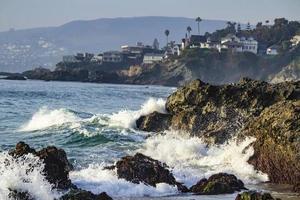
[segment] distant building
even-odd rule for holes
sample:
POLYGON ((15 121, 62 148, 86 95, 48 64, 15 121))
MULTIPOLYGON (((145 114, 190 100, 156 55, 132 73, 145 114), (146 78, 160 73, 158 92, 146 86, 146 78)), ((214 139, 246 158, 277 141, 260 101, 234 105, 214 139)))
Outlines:
POLYGON ((94 55, 91 59, 90 61, 96 63, 102 63, 103 59, 103 54, 97 54, 99 55, 94 55))
POLYGON ((292 46, 297 46, 300 42, 300 35, 295 35, 290 41, 292 44, 292 46))
POLYGON ((255 54, 257 54, 258 50, 258 43, 253 37, 245 38, 247 37, 242 37, 240 38, 233 34, 228 34, 227 36, 221 39, 221 43, 218 47, 219 51, 221 51, 221 49, 228 49, 234 52, 251 52, 255 54))
POLYGON ((191 35, 191 36, 188 40, 188 41, 190 48, 200 48, 202 44, 206 43, 207 39, 206 36, 196 35, 191 35))
POLYGON ((242 37, 241 36, 240 41, 242 44, 242 51, 245 52, 251 52, 255 54, 257 54, 258 50, 258 42, 256 40, 255 41, 253 37, 245 38, 246 37, 242 37))
POLYGON ((117 51, 111 51, 107 52, 104 52, 103 55, 103 62, 116 63, 122 62, 123 60, 123 54, 121 52, 117 51))
POLYGON ((90 61, 94 56, 94 54, 90 53, 85 53, 84 56, 84 60, 86 61, 90 61))
POLYGON ((279 47, 278 45, 273 45, 269 47, 268 46, 266 53, 268 55, 278 55, 278 51, 279 47))
POLYGON ((68 63, 72 63, 79 62, 79 60, 75 57, 77 56, 71 55, 65 55, 67 56, 63 56, 62 60, 63 58, 63 62, 68 63))
POLYGON ((152 64, 157 62, 161 62, 163 60, 164 56, 164 54, 157 54, 149 53, 144 55, 143 63, 148 64, 152 64))

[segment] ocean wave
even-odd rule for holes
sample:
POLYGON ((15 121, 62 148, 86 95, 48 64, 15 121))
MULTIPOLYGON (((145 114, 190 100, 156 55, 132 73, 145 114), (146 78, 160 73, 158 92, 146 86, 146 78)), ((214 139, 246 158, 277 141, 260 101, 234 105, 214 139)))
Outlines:
POLYGON ((43 174, 43 170, 44 166, 39 159, 31 154, 29 154, 21 158, 15 159, 6 152, 2 152, 0 155, 0 199, 8 199, 9 189, 12 189, 20 191, 25 191, 29 192, 31 196, 35 199, 40 200, 52 200, 60 196, 56 191, 52 191, 50 183, 47 182, 43 174))
POLYGON ((105 127, 125 129, 134 129, 136 125, 135 124, 136 121, 140 116, 149 114, 155 111, 165 113, 165 100, 159 99, 150 98, 143 104, 139 110, 122 110, 118 112, 110 114, 98 114, 94 115, 88 114, 83 115, 89 117, 82 117, 81 113, 69 110, 64 108, 56 109, 51 110, 46 107, 40 108, 31 118, 28 122, 20 127, 19 131, 27 132, 48 129, 52 127, 56 127, 68 124, 68 128, 69 128, 74 130, 85 136, 90 137, 95 136, 95 132, 89 132, 86 126, 90 126, 93 125, 97 128, 101 128, 105 127))
POLYGON ((253 148, 244 149, 256 139, 252 138, 248 138, 238 144, 234 139, 227 144, 216 146, 207 146, 200 138, 194 137, 190 137, 186 134, 176 131, 169 131, 164 135, 158 135, 148 138, 142 148, 137 151, 165 163, 172 168, 172 172, 179 182, 182 182, 189 186, 193 185, 202 178, 207 178, 213 174, 221 172, 232 173, 245 182, 247 184, 269 181, 267 175, 255 170, 254 167, 247 162, 254 152, 253 148))
POLYGON ((46 107, 42 107, 35 113, 33 115, 29 121, 20 128, 20 131, 24 131, 25 132, 41 130, 49 128, 49 127, 62 125, 66 123, 70 123, 79 122, 80 118, 75 115, 74 113, 69 110, 65 109, 64 108, 51 110, 46 107))

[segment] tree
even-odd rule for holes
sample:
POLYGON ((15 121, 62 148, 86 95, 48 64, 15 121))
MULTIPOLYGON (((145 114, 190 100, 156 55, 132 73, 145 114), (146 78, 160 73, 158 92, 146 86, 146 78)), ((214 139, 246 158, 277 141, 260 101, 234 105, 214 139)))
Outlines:
POLYGON ((249 22, 248 21, 246 30, 249 31, 251 30, 251 26, 249 22))
POLYGON ((170 32, 167 28, 165 31, 165 33, 167 41, 167 45, 168 47, 169 40, 168 39, 170 32))
POLYGON ((240 33, 241 31, 241 25, 242 24, 238 23, 237 28, 237 32, 240 33))
POLYGON ((198 33, 200 36, 200 22, 203 20, 199 17, 197 17, 195 21, 197 22, 198 26, 198 33))
POLYGON ((191 36, 190 31, 191 33, 192 29, 189 25, 187 28, 187 31, 189 35, 189 38, 191 36))
POLYGON ((268 27, 269 21, 270 20, 266 20, 265 22, 268 27))

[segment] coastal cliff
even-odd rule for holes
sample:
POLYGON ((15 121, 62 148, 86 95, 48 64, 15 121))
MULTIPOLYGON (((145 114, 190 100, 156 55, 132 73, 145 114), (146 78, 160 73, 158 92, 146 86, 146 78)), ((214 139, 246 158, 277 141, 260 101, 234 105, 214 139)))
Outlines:
POLYGON ((295 185, 295 191, 299 183, 300 163, 298 150, 300 146, 300 109, 299 105, 300 95, 300 82, 286 82, 278 84, 271 84, 264 82, 245 78, 234 84, 216 86, 205 83, 199 80, 192 81, 169 96, 166 103, 167 114, 154 113, 144 116, 137 120, 137 127, 142 130, 147 131, 157 132, 169 129, 182 130, 189 133, 192 136, 196 136, 201 138, 209 144, 218 144, 227 142, 230 138, 237 137, 240 139, 247 137, 254 137, 257 139, 253 143, 254 153, 248 162, 253 165, 256 169, 268 174, 270 181, 274 183, 282 183, 295 185))

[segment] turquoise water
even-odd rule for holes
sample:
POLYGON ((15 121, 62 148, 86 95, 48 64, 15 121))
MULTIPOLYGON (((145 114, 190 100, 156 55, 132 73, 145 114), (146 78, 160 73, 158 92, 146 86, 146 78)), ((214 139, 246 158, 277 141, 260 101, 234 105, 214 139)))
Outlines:
POLYGON ((166 97, 173 92, 175 88, 155 86, 142 86, 60 82, 24 81, 10 81, 0 80, 0 195, 0 199, 5 199, 8 187, 27 189, 38 199, 53 199, 61 194, 49 190, 49 184, 44 180, 40 168, 30 174, 26 174, 26 165, 32 162, 39 162, 29 158, 27 163, 20 164, 16 163, 9 167, 4 165, 5 159, 10 159, 7 154, 8 150, 13 148, 18 141, 24 141, 36 149, 52 145, 62 148, 67 152, 68 157, 75 167, 75 171, 70 174, 72 181, 78 186, 96 193, 105 192, 117 199, 151 199, 155 198, 166 199, 234 199, 235 195, 211 196, 200 197, 188 195, 181 196, 174 187, 164 184, 160 184, 155 188, 141 184, 133 184, 117 178, 115 172, 103 170, 103 166, 111 165, 122 156, 140 152, 167 163, 177 179, 189 186, 196 183, 200 178, 207 177, 214 173, 221 172, 234 173, 247 184, 257 187, 257 184, 267 180, 267 176, 254 170, 246 161, 252 154, 251 149, 245 153, 242 149, 254 140, 250 138, 240 144, 231 143, 223 146, 207 148, 205 144, 198 138, 190 138, 184 133, 173 131, 166 132, 165 135, 158 135, 142 132, 135 129, 135 120, 140 116, 154 111, 165 112, 164 105, 166 97), (27 185, 22 183, 24 179, 29 180, 27 185))

